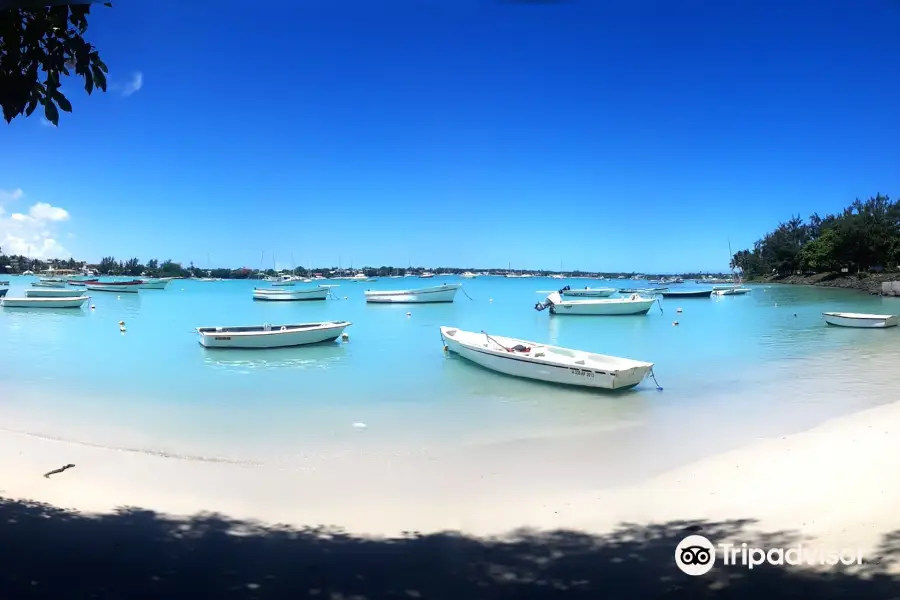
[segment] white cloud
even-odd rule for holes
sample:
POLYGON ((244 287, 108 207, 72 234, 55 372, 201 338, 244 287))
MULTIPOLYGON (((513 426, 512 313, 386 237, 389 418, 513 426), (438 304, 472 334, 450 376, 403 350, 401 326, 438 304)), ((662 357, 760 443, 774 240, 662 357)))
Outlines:
POLYGON ((17 201, 25 196, 24 192, 21 188, 17 188, 13 190, 0 190, 0 205, 5 203, 17 201))
POLYGON ((131 80, 127 83, 123 85, 121 94, 125 97, 131 96, 142 88, 143 84, 143 73, 139 71, 133 74, 131 80))
POLYGON ((30 207, 27 214, 20 212, 14 212, 7 217, 3 205, 22 199, 25 195, 21 188, 8 192, 0 191, 0 247, 4 253, 25 255, 36 258, 68 258, 72 254, 57 241, 56 227, 58 223, 69 220, 70 215, 65 209, 42 202, 37 202, 30 207))
POLYGON ((46 203, 39 202, 30 207, 29 214, 31 218, 43 221, 64 221, 69 219, 70 215, 66 210, 61 208, 52 206, 46 203))

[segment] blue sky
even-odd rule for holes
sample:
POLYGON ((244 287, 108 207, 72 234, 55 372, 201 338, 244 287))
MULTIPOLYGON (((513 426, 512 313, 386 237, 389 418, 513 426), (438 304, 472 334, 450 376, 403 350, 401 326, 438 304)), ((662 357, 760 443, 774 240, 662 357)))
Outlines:
POLYGON ((6 153, 0 167, 0 241, 7 252, 24 243, 36 254, 65 253, 93 261, 105 256, 171 259, 221 266, 260 266, 261 250, 281 265, 304 264, 457 266, 629 270, 661 272, 728 269, 728 238, 737 251, 793 213, 829 212, 877 192, 900 195, 900 77, 900 4, 889 0, 579 1, 533 5, 484 0, 363 2, 273 1, 251 11, 246 3, 160 0, 95 8, 88 35, 110 68, 111 91, 88 97, 74 80, 65 87, 75 109, 54 128, 35 116, 2 126, 6 153))

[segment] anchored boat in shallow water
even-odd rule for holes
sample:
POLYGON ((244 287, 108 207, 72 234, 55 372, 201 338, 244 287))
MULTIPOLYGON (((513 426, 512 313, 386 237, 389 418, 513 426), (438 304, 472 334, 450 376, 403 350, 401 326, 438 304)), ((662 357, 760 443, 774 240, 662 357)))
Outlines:
POLYGON ((298 324, 224 327, 197 327, 200 345, 208 348, 270 349, 306 345, 336 340, 351 323, 346 321, 337 321, 333 322, 307 323, 298 324))
POLYGON ((10 308, 81 308, 91 298, 88 296, 72 296, 74 297, 56 298, 46 298, 34 297, 12 298, 6 297, 0 300, 0 306, 10 308))
POLYGON ((74 298, 84 296, 86 292, 82 290, 62 289, 44 288, 39 288, 35 289, 29 289, 25 290, 25 298, 74 298))
POLYGON ((487 369, 513 376, 560 384, 614 390, 624 390, 636 386, 649 376, 653 377, 653 363, 540 344, 536 342, 460 330, 456 328, 443 326, 439 329, 446 349, 487 369))
POLYGON ((571 300, 564 300, 558 291, 547 295, 545 302, 536 304, 534 309, 541 311, 549 308, 552 315, 584 315, 589 316, 638 315, 646 314, 657 300, 653 298, 646 298, 634 293, 626 298, 602 298, 571 300))
POLYGON ((900 321, 897 315, 886 315, 855 313, 831 312, 824 312, 823 317, 827 324, 836 326, 856 328, 887 328, 897 326, 900 321))
POLYGON ((463 284, 457 283, 409 290, 371 291, 367 290, 364 294, 367 303, 430 303, 453 302, 457 291, 463 284))
POLYGON ((315 287, 317 288, 295 289, 286 290, 278 289, 254 288, 253 293, 253 299, 263 301, 307 301, 326 300, 329 293, 329 288, 323 287, 315 287))

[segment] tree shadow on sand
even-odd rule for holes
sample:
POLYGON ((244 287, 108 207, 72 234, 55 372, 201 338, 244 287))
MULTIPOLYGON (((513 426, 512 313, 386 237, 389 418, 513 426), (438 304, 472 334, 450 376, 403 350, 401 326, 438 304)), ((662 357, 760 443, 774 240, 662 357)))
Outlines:
POLYGON ((180 520, 142 509, 122 509, 112 514, 92 515, 58 509, 44 504, 0 498, 0 599, 9 600, 32 598, 77 599, 225 599, 314 598, 326 600, 442 599, 465 600, 492 599, 728 598, 751 599, 888 599, 900 596, 900 582, 887 572, 900 554, 900 531, 887 535, 876 558, 859 567, 837 567, 821 572, 795 567, 763 567, 752 569, 717 566, 707 576, 689 577, 674 565, 674 548, 685 535, 701 534, 715 541, 730 538, 774 548, 800 541, 796 535, 783 532, 763 535, 749 532, 753 521, 677 522, 648 526, 625 524, 610 534, 597 536, 571 531, 538 532, 522 529, 502 538, 481 539, 449 533, 382 539, 356 537, 327 527, 298 529, 234 520, 214 513, 180 520))

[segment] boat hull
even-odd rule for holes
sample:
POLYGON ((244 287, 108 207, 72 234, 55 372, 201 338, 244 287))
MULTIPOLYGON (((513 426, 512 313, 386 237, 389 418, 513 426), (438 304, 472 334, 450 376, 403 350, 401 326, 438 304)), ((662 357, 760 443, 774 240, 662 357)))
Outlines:
POLYGON ((600 302, 580 301, 555 303, 550 306, 550 312, 554 315, 606 316, 646 315, 657 300, 643 298, 639 300, 606 301, 600 302))
POLYGON ((319 301, 327 299, 329 292, 329 288, 316 288, 305 290, 266 290, 258 289, 253 291, 253 299, 261 301, 319 301))
POLYGON ((59 282, 41 281, 31 283, 32 287, 51 288, 63 288, 66 286, 66 282, 59 282))
POLYGON ((859 328, 876 328, 876 329, 893 327, 897 326, 900 319, 895 315, 869 315, 850 313, 823 313, 823 317, 827 324, 840 327, 859 328))
POLYGON ((0 306, 4 307, 13 308, 80 308, 91 298, 87 296, 78 296, 80 297, 58 298, 3 298, 0 302, 0 306))
POLYGON ((86 284, 86 289, 90 291, 108 292, 117 293, 139 293, 139 284, 117 285, 93 284, 86 284))
POLYGON ((169 283, 169 280, 144 280, 138 287, 139 289, 146 290, 146 289, 159 290, 166 289, 169 283))
POLYGON ((7 289, 9 288, 4 288, 0 289, 0 298, 2 298, 6 296, 9 290, 7 289))
POLYGON ((450 303, 454 301, 456 293, 461 286, 460 284, 450 284, 448 285, 412 290, 386 291, 365 291, 366 303, 450 303))
POLYGON ((660 294, 665 298, 670 298, 674 299, 685 298, 711 298, 713 291, 711 290, 701 290, 699 291, 686 291, 664 292, 660 294))
POLYGON ((752 291, 748 288, 729 288, 725 289, 714 290, 714 294, 718 296, 727 296, 744 295, 752 291))
MULTIPOLYGON (((518 353, 492 349, 489 344, 479 345, 457 339, 456 335, 460 331, 447 327, 441 327, 441 335, 449 351, 478 365, 490 370, 511 376, 563 385, 613 390, 624 390, 632 388, 639 384, 651 373, 653 364, 634 361, 626 361, 633 364, 630 368, 613 370, 591 366, 552 364, 540 361, 518 353)), ((528 346, 534 346, 534 342, 494 337, 510 347, 518 343, 528 346)))
POLYGON ((266 349, 292 347, 335 341, 351 323, 342 321, 279 326, 281 325, 254 327, 198 327, 199 343, 206 348, 253 349, 266 349))
POLYGON ((25 290, 25 298, 70 298, 83 296, 86 292, 83 290, 61 289, 55 289, 46 288, 42 289, 29 289, 25 290))
POLYGON ((571 289, 564 292, 562 296, 577 297, 582 297, 603 298, 611 296, 618 290, 611 288, 605 288, 591 289, 571 289))

